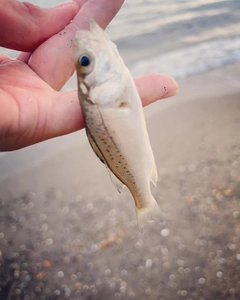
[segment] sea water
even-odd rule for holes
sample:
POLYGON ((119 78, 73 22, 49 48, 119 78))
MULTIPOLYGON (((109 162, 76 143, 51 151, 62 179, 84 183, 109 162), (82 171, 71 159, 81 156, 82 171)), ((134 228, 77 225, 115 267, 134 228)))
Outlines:
MULTIPOLYGON (((163 1, 159 0, 126 0, 120 11, 108 27, 107 31, 111 38, 117 45, 120 52, 135 77, 144 73, 157 72, 165 73, 176 78, 182 78, 207 71, 211 69, 218 68, 224 65, 240 61, 240 0, 167 0, 163 1)), ((43 1, 37 0, 32 0, 31 2, 43 7, 50 7, 62 1, 56 0, 43 1)), ((5 49, 0 50, 12 56, 16 56, 17 52, 5 49)))
MULTIPOLYGON (((177 79, 205 72, 211 69, 215 69, 228 64, 240 61, 240 0, 155 0, 126 0, 120 11, 108 27, 107 31, 111 38, 117 45, 124 60, 134 76, 155 72, 161 72, 172 76, 177 79)), ((79 137, 72 135, 50 140, 7 155, 0 153, 0 178, 33 166, 52 155, 57 151, 70 147, 79 137)), ((50 0, 46 1, 40 0, 32 0, 31 3, 44 7, 50 7, 62 1, 50 0)), ((63 88, 67 90, 76 89, 76 79, 74 75, 63 88)), ((17 51, 0 48, 0 51, 14 57, 18 55, 17 51)))

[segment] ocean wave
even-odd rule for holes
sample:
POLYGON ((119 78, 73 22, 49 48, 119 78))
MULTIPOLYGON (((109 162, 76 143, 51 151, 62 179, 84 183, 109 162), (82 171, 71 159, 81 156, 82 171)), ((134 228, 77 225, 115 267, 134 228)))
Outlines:
POLYGON ((165 73, 176 78, 184 78, 193 75, 205 72, 209 70, 218 68, 224 65, 240 61, 240 37, 233 37, 231 38, 222 39, 201 43, 196 45, 190 46, 162 54, 153 58, 149 58, 130 66, 130 70, 134 77, 148 73, 157 72, 165 73))

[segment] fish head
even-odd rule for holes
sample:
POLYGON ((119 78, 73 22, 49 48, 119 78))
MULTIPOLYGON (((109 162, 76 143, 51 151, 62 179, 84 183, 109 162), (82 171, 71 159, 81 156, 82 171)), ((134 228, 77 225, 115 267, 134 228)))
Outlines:
POLYGON ((80 96, 83 100, 86 99, 90 100, 94 104, 98 104, 103 105, 116 103, 123 92, 125 88, 127 80, 126 77, 126 68, 122 59, 119 54, 116 46, 109 38, 105 32, 95 21, 91 20, 90 23, 90 30, 78 30, 75 37, 73 49, 78 82, 78 88, 80 96))

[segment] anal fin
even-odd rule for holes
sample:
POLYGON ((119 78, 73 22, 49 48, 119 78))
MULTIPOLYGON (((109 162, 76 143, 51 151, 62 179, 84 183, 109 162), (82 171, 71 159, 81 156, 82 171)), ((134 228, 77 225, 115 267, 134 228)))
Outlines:
POLYGON ((120 194, 122 190, 124 186, 124 185, 114 174, 107 166, 107 169, 109 173, 111 180, 113 184, 118 191, 120 194))
POLYGON ((156 166, 155 161, 153 164, 152 171, 150 179, 151 181, 154 185, 155 186, 157 185, 158 177, 157 169, 156 166))

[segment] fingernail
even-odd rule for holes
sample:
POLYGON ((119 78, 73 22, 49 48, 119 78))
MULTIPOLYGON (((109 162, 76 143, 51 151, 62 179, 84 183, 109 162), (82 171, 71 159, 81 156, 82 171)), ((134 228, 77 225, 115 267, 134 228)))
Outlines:
POLYGON ((55 8, 62 8, 67 6, 78 5, 75 1, 70 0, 70 1, 63 2, 58 4, 53 7, 55 8))

